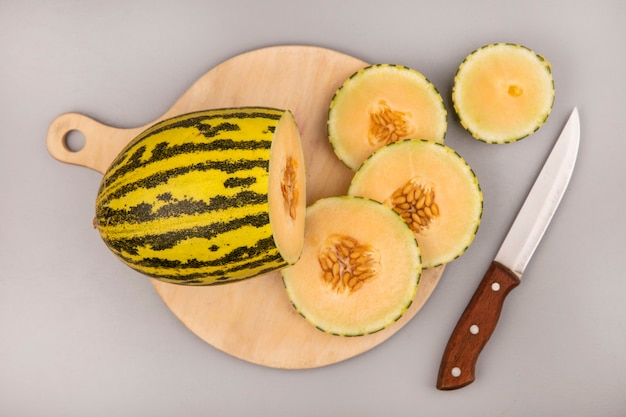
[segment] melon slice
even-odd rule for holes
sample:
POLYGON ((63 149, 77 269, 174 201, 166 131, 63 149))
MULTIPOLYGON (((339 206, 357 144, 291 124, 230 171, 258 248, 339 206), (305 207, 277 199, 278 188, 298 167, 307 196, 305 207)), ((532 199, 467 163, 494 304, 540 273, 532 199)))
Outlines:
POLYGON ((517 44, 499 43, 484 46, 474 51, 466 57, 460 65, 455 76, 452 94, 453 105, 462 125, 474 138, 489 143, 506 143, 516 141, 532 134, 544 124, 552 109, 555 92, 551 68, 548 61, 528 48, 517 44))
POLYGON ((410 226, 419 244, 424 269, 448 263, 463 254, 471 244, 477 231, 481 220, 483 203, 481 190, 477 179, 472 169, 459 154, 448 146, 431 141, 409 139, 383 147, 366 160, 356 173, 349 187, 348 195, 367 197, 379 201, 395 210, 410 226))
POLYGON ((352 170, 356 170, 364 160, 376 150, 389 143, 412 137, 443 142, 447 129, 447 113, 441 96, 435 86, 421 73, 405 66, 386 64, 379 64, 366 67, 356 72, 336 91, 330 105, 327 125, 330 143, 340 160, 352 170))
POLYGON ((402 316, 414 299, 421 274, 421 261, 419 248, 413 234, 397 213, 376 201, 357 197, 341 196, 320 199, 307 208, 305 223, 305 244, 301 257, 296 264, 281 270, 287 294, 296 310, 315 327, 330 334, 345 336, 360 336, 378 331, 392 324, 402 316))

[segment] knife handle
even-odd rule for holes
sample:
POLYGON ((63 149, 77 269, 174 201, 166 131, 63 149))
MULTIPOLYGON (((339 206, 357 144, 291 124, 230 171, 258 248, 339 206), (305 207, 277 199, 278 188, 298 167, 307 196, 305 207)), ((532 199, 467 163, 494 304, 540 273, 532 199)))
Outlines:
POLYGON ((509 292, 520 283, 519 277, 508 268, 493 260, 451 335, 444 352, 440 366, 437 382, 437 389, 444 390, 451 390, 463 387, 473 382, 475 378, 475 366, 479 355, 493 333, 501 313, 504 301, 509 292))

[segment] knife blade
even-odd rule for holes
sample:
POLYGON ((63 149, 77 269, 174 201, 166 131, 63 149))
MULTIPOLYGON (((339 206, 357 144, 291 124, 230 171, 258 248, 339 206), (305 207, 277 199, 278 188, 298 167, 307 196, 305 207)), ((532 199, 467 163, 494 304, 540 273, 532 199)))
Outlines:
POLYGON ((491 336, 500 317, 504 301, 511 290, 518 286, 525 269, 553 216, 569 183, 578 153, 580 130, 578 109, 574 108, 501 246, 455 327, 445 348, 439 370, 436 388, 442 390, 454 390, 465 386, 475 381, 475 367, 479 355, 491 336))

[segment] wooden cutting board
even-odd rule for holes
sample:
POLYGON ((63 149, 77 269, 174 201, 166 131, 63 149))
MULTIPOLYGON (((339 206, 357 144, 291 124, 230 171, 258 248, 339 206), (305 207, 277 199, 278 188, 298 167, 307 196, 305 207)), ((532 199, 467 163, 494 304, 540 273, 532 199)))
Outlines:
MULTIPOLYGON (((48 131, 47 146, 52 156, 63 162, 84 166, 103 173, 125 145, 146 128, 160 120, 196 110, 239 106, 266 106, 289 109, 293 112, 301 132, 307 168, 307 204, 322 197, 345 194, 353 173, 340 162, 334 154, 327 139, 326 120, 329 103, 336 89, 353 73, 368 64, 358 59, 332 50, 310 46, 277 46, 251 51, 234 57, 213 68, 194 83, 165 114, 147 125, 129 129, 110 127, 79 113, 63 113, 53 121, 48 131), (74 152, 67 147, 66 137, 72 131, 79 131, 86 137, 82 150, 74 152)), ((296 313, 286 296, 280 275, 276 272, 233 284, 214 287, 189 287, 152 280, 155 289, 170 310, 195 334, 212 346, 238 358, 264 366, 289 369, 313 368, 331 364, 353 357, 378 345, 400 330, 422 307, 436 286, 443 272, 443 267, 423 271, 415 301, 405 315, 391 327, 371 335, 350 338, 329 335, 317 330, 296 313)))

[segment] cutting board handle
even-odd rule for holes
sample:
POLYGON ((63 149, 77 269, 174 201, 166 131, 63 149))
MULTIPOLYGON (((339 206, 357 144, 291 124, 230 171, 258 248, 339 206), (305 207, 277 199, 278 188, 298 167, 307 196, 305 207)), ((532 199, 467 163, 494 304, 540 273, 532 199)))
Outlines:
POLYGON ((142 131, 143 127, 128 129, 119 129, 105 125, 87 116, 77 113, 64 113, 55 118, 49 127, 46 140, 49 153, 56 159, 62 162, 86 167, 104 173, 111 162, 129 141, 142 131), (84 145, 81 149, 73 150, 69 147, 67 139, 72 131, 80 132, 84 137, 84 145))

